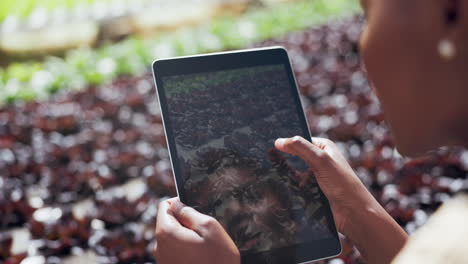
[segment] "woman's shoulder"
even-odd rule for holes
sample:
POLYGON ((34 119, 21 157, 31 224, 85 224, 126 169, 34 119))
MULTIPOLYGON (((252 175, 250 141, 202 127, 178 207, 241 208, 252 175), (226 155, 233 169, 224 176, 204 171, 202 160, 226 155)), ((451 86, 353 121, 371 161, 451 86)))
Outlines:
POLYGON ((460 194, 445 203, 437 210, 424 226, 419 229, 416 233, 412 235, 400 254, 394 259, 393 264, 425 263, 429 264, 456 263, 468 263, 468 194, 460 194))

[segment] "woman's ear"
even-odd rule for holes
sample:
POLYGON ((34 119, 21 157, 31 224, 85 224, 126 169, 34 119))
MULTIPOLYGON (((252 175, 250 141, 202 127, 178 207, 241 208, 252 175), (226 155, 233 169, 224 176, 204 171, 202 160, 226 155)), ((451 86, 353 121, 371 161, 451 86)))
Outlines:
POLYGON ((463 0, 443 0, 442 3, 443 5, 441 9, 442 11, 442 21, 443 25, 442 27, 443 31, 437 47, 439 55, 443 60, 447 61, 451 61, 457 56, 459 52, 458 48, 459 48, 464 44, 460 43, 461 38, 459 37, 465 34, 463 33, 465 26, 460 24, 461 2, 463 0))
POLYGON ((460 4, 460 0, 448 0, 444 1, 445 5, 445 9, 444 16, 445 23, 448 27, 452 25, 457 24, 460 15, 459 14, 461 8, 460 4))

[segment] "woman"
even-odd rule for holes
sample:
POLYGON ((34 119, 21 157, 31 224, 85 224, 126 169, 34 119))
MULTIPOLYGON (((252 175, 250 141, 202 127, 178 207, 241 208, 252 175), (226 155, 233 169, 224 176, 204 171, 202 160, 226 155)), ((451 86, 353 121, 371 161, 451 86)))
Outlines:
MULTIPOLYGON (((454 145, 468 146, 468 105, 466 101, 468 94, 468 68, 465 63, 468 59, 468 23, 468 0, 442 0, 438 1, 416 0, 361 0, 368 23, 361 40, 361 52, 371 81, 385 111, 387 123, 391 126, 398 150, 404 155, 413 157, 441 146, 454 145)), ((278 139, 275 144, 277 149, 300 157, 306 161, 314 172, 321 187, 331 204, 337 228, 354 243, 368 263, 390 263, 406 244, 408 236, 371 195, 350 167, 333 142, 325 139, 313 138, 311 143, 299 137, 278 139)), ((183 205, 175 198, 160 204, 156 233, 158 244, 155 253, 159 263, 240 263, 239 251, 221 225, 212 218, 183 205)))

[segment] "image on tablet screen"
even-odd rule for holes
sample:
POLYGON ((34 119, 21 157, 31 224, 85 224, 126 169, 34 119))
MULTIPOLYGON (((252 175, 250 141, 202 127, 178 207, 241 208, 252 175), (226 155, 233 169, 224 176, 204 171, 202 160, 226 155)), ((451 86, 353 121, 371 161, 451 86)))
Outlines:
POLYGON ((179 162, 179 171, 183 178, 186 197, 189 203, 201 212, 214 216, 226 229, 241 251, 260 252, 290 246, 309 241, 331 238, 333 234, 326 222, 326 210, 317 183, 302 160, 274 149, 274 141, 278 138, 305 134, 301 125, 290 81, 285 66, 280 64, 184 75, 164 77, 163 82, 168 108, 168 117, 172 130, 179 162))

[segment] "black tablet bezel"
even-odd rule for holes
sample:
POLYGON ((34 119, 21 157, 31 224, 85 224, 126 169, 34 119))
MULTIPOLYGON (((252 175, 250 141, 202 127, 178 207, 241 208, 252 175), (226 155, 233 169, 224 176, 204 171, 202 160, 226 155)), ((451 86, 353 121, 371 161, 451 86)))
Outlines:
MULTIPOLYGON (((296 102, 297 110, 299 114, 303 132, 303 137, 309 140, 311 139, 311 135, 300 98, 299 93, 287 51, 281 47, 271 47, 265 48, 216 53, 183 57, 156 60, 153 64, 153 73, 155 80, 168 147, 178 195, 181 201, 185 203, 187 202, 183 188, 184 184, 177 158, 177 151, 171 125, 169 121, 169 115, 162 78, 169 76, 191 74, 226 70, 266 65, 281 64, 285 66, 292 89, 292 93, 296 102)), ((284 248, 274 249, 270 251, 257 253, 242 252, 242 263, 250 264, 251 263, 304 263, 314 261, 339 255, 342 249, 329 204, 324 195, 321 195, 323 204, 328 208, 326 217, 331 230, 335 231, 332 239, 315 241, 299 244, 284 248)))

